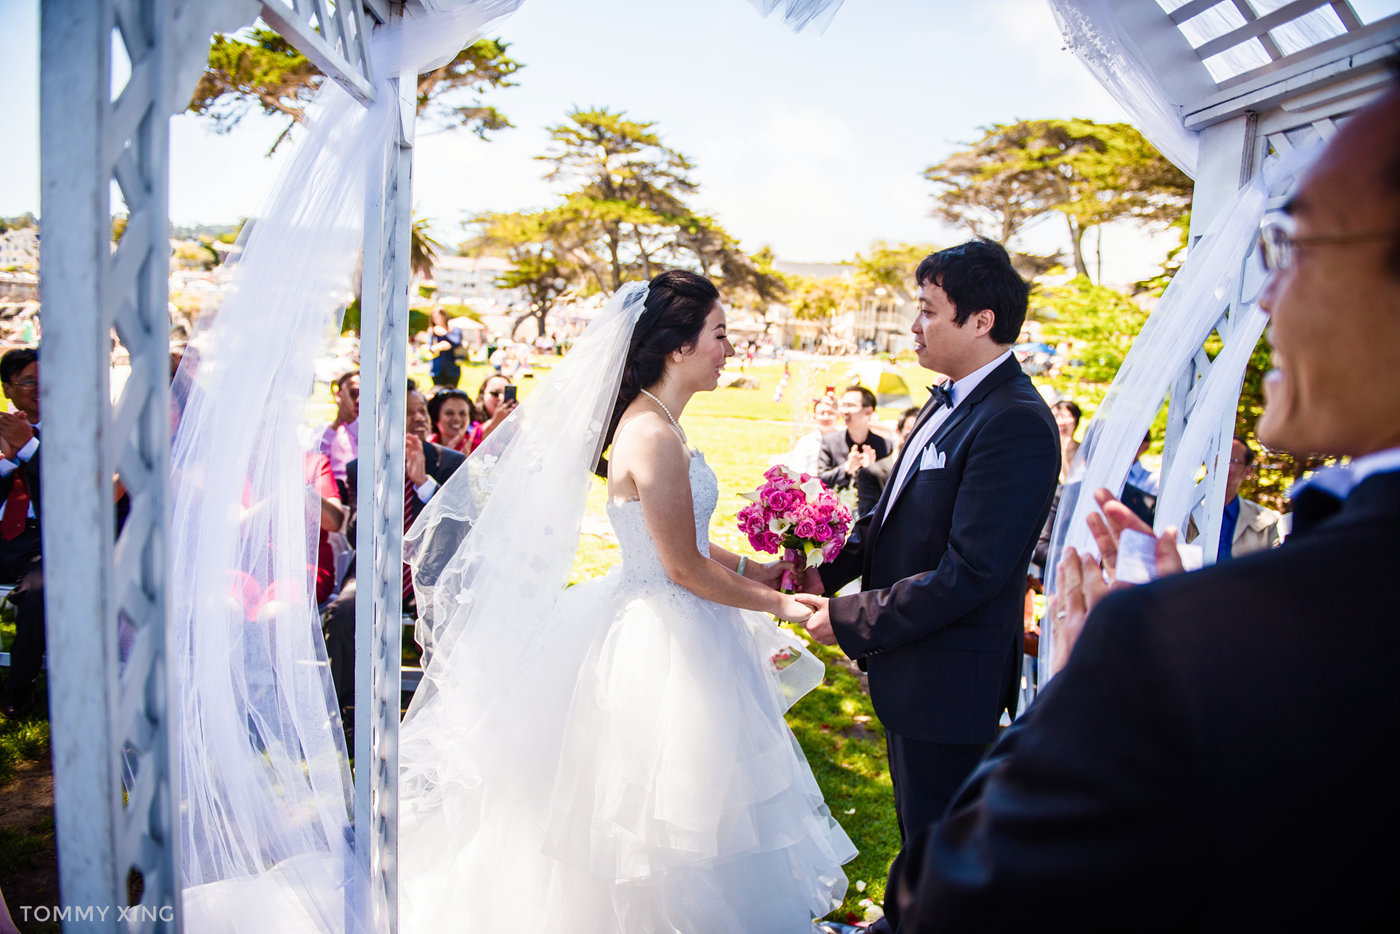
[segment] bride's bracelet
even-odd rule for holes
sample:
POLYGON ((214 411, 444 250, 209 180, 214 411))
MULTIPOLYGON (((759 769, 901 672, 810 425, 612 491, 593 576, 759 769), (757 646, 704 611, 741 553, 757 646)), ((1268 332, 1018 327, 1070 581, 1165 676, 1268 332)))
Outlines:
POLYGON ((748 561, 748 556, 741 556, 739 560, 736 572, 739 576, 743 577, 748 561))

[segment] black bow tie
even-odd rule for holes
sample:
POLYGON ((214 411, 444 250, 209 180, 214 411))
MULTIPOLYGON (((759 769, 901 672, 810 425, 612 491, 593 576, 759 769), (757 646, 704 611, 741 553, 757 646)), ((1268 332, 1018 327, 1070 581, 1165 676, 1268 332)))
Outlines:
POLYGON ((930 394, 930 401, 935 403, 935 408, 940 405, 949 409, 953 408, 953 402, 951 388, 952 383, 946 382, 928 386, 930 394))

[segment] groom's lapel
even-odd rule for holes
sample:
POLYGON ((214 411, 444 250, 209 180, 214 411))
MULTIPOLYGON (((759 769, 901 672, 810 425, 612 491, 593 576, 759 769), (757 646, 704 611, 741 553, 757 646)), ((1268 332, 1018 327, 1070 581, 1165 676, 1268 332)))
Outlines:
MULTIPOLYGON (((997 367, 980 382, 966 399, 952 410, 945 421, 936 429, 924 448, 932 445, 936 448, 972 411, 992 390, 1022 372, 1014 356, 997 367)), ((876 518, 883 519, 885 512, 884 499, 897 499, 906 485, 910 484, 917 470, 909 470, 899 489, 893 489, 894 479, 898 477, 898 462, 896 464, 879 506, 881 511, 876 518)), ((921 414, 915 429, 909 434, 910 438, 933 413, 932 406, 926 406, 926 411, 921 414)), ((906 456, 922 456, 923 447, 916 451, 907 446, 899 452, 901 459, 906 456)), ((896 504, 891 504, 888 509, 892 511, 896 504)))
POLYGON ((1013 356, 986 376, 973 390, 963 404, 957 406, 935 432, 929 443, 936 444, 941 442, 968 417, 975 407, 995 388, 1021 372, 1019 365, 1013 356))
MULTIPOLYGON (((868 575, 873 558, 875 544, 878 539, 887 510, 889 500, 896 494, 895 481, 899 476, 902 463, 905 458, 919 456, 920 451, 915 451, 909 444, 901 448, 891 469, 889 478, 874 508, 864 553, 866 566, 864 573, 868 575)), ((931 398, 924 405, 907 437, 912 438, 937 409, 931 398)))
MULTIPOLYGON (((872 520, 871 535, 872 540, 885 513, 886 505, 893 492, 894 481, 898 476, 903 460, 907 457, 916 456, 909 445, 901 446, 890 472, 890 476, 874 509, 874 519, 872 520)), ((907 437, 912 438, 934 413, 936 409, 931 398, 925 403, 907 437)))

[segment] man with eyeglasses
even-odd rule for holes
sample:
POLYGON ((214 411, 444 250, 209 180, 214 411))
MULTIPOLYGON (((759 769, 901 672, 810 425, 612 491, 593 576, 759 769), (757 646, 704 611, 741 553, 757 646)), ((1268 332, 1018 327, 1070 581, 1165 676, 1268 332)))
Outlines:
MULTIPOLYGON (((942 821, 907 843, 893 867, 885 901, 901 934, 935 931, 1113 930, 1368 931, 1394 922, 1400 873, 1400 758, 1387 715, 1395 700, 1394 577, 1400 565, 1400 188, 1400 90, 1392 86, 1375 102, 1348 118, 1303 177, 1282 218, 1271 218, 1261 237, 1271 274, 1259 302, 1269 316, 1274 368, 1265 379, 1266 411, 1255 428, 1261 442, 1282 450, 1349 457, 1351 464, 1294 496, 1292 532, 1283 546, 1108 594, 1097 564, 1068 550, 1058 570, 1065 617, 1057 632, 1080 635, 1064 667, 1002 737, 953 799, 942 821)), ((1094 534, 1111 575, 1122 529, 1146 527, 1102 490, 1104 512, 1094 534)), ((1163 535, 1155 551, 1160 572, 1181 569, 1173 537, 1163 535)))
MULTIPOLYGON (((1283 541, 1282 516, 1276 511, 1239 496, 1243 481, 1253 473, 1253 466, 1256 456, 1252 448, 1243 440, 1237 437, 1232 440, 1226 480, 1225 505, 1223 509, 1216 563, 1277 546, 1283 541)), ((1186 534, 1186 540, 1192 543, 1198 536, 1196 520, 1193 516, 1186 534)))
POLYGON ((14 585, 8 599, 15 608, 16 635, 10 650, 10 666, 0 703, 0 712, 7 718, 22 717, 35 705, 34 682, 40 670, 45 651, 40 516, 40 431, 38 350, 31 348, 11 349, 0 358, 0 384, 15 411, 0 413, 0 583, 14 585))

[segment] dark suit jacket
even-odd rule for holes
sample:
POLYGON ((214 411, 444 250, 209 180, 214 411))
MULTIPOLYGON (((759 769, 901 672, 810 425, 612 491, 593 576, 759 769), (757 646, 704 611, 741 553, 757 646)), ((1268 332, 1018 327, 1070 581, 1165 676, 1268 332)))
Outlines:
MULTIPOLYGON (((1013 692, 1020 666, 1025 579, 1030 555, 1050 505, 1060 466, 1059 441, 1052 414, 1013 357, 991 372, 949 416, 930 441, 945 458, 942 469, 913 470, 887 517, 881 520, 899 472, 897 463, 873 514, 858 521, 841 554, 820 572, 828 594, 858 574, 864 577, 864 592, 831 600, 830 614, 840 648, 867 668, 874 710, 889 730, 925 742, 973 744, 994 740, 1000 712, 1013 692)), ((924 453, 907 441, 899 459, 918 458, 924 453)), ((927 406, 913 432, 932 414, 927 406)))
POLYGON ((853 484, 857 492, 857 516, 863 516, 872 512, 890 478, 895 458, 892 454, 879 459, 872 465, 857 472, 853 484))
MULTIPOLYGON (((5 476, 0 478, 0 503, 10 495, 16 475, 23 475, 25 488, 30 499, 37 521, 42 519, 41 469, 42 451, 42 442, 30 461, 20 461, 16 470, 5 476)), ((28 529, 12 542, 5 543, 3 550, 7 561, 12 562, 24 556, 31 556, 40 552, 40 536, 37 529, 28 529)), ((40 430, 36 428, 33 433, 36 439, 40 437, 40 430)))
MULTIPOLYGON (((428 442, 424 442, 425 471, 440 486, 445 483, 465 460, 465 455, 447 448, 428 442)), ((356 502, 358 462, 357 458, 347 463, 347 483, 350 499, 348 504, 351 511, 347 531, 347 535, 352 545, 356 542, 356 527, 358 511, 356 502)), ((425 504, 415 496, 408 504, 410 522, 420 514, 425 504)), ((354 571, 347 571, 347 576, 354 571)))
POLYGON ((954 799, 944 822, 910 841, 893 867, 886 904, 896 904, 904 934, 932 931, 1024 931, 1029 927, 1083 931, 1370 931, 1393 923, 1400 901, 1395 882, 1400 873, 1400 755, 1388 715, 1394 701, 1395 568, 1400 567, 1400 473, 1375 475, 1356 487, 1338 515, 1270 550, 1111 595, 1092 614, 1067 666, 1007 732, 954 799))
MULTIPOLYGON (((852 447, 846 429, 842 428, 822 435, 818 464, 818 475, 827 486, 834 489, 843 489, 851 485, 852 476, 845 471, 844 465, 852 447)), ((890 440, 871 430, 863 444, 870 446, 874 450, 877 461, 887 457, 891 449, 890 440)))

